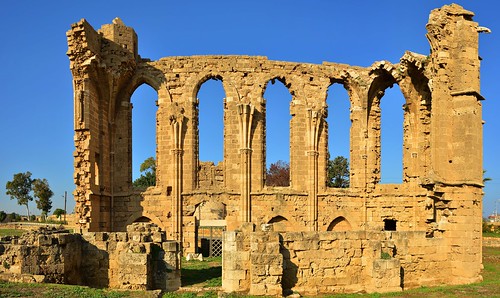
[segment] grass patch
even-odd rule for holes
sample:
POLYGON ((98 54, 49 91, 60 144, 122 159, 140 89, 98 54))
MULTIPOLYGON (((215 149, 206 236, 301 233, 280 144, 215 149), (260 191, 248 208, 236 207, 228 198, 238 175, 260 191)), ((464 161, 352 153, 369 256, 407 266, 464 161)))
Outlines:
POLYGON ((0 237, 9 236, 19 236, 26 232, 26 230, 18 229, 0 229, 0 237))
POLYGON ((181 283, 182 287, 192 286, 211 287, 218 287, 222 286, 222 257, 212 257, 210 258, 206 258, 202 261, 194 260, 187 261, 183 260, 182 264, 181 275, 181 283))
POLYGON ((0 281, 0 297, 35 297, 58 298, 67 298, 65 297, 74 298, 86 297, 93 298, 119 298, 126 297, 137 298, 141 297, 142 298, 146 297, 143 291, 116 291, 104 289, 97 289, 80 286, 76 286, 52 284, 42 284, 20 283, 12 283, 0 281))
POLYGON ((500 238, 500 233, 498 232, 490 232, 486 231, 488 232, 483 232, 482 235, 484 237, 489 237, 500 238))
MULTIPOLYGON (((326 295, 321 297, 347 298, 362 297, 404 297, 408 298, 427 297, 436 297, 440 298, 453 297, 500 297, 500 248, 483 247, 483 259, 484 269, 482 273, 484 279, 482 282, 468 285, 455 286, 423 287, 396 293, 376 294, 348 294, 326 295)), ((46 297, 50 298, 69 297, 96 297, 119 298, 123 297, 144 298, 149 297, 147 292, 139 291, 115 291, 100 289, 94 289, 85 287, 64 285, 10 283, 0 281, 0 297, 46 297)), ((221 272, 221 258, 209 258, 202 261, 183 261, 182 280, 184 290, 171 293, 166 293, 161 297, 166 298, 215 298, 218 294, 213 290, 199 290, 205 287, 220 286, 221 272), (189 291, 189 286, 193 286, 193 291, 189 291)), ((250 297, 230 294, 225 297, 232 298, 250 297)))

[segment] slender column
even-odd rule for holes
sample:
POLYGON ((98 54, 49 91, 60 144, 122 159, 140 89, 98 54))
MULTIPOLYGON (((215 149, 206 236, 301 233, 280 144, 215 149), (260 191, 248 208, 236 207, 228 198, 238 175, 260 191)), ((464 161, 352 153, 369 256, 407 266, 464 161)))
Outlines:
POLYGON ((251 146, 251 130, 254 110, 254 106, 250 104, 238 104, 239 124, 240 135, 241 173, 241 222, 251 222, 251 199, 250 195, 251 183, 251 155, 252 151, 251 146))
POLYGON ((182 156, 183 158, 182 139, 181 139, 184 120, 184 115, 172 115, 170 118, 170 123, 172 127, 173 147, 172 151, 174 168, 174 175, 175 179, 173 185, 173 205, 173 231, 176 240, 182 243, 182 172, 182 156))
POLYGON ((322 117, 322 112, 309 109, 307 111, 307 142, 309 149, 307 152, 309 173, 308 183, 309 193, 309 200, 308 204, 309 208, 309 221, 310 225, 309 227, 311 231, 318 231, 318 199, 317 195, 318 191, 318 162, 319 152, 318 148, 319 142, 319 129, 322 117))

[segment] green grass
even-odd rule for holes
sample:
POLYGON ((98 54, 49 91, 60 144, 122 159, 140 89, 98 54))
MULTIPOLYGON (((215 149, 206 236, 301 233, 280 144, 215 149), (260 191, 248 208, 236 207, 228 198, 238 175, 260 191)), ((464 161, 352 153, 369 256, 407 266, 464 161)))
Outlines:
POLYGON ((500 233, 498 232, 483 232, 482 235, 484 237, 491 237, 500 238, 500 233))
MULTIPOLYGON (((343 298, 366 297, 380 298, 385 297, 403 297, 407 298, 428 297, 444 298, 449 297, 500 297, 500 248, 484 247, 483 251, 484 269, 482 273, 484 280, 479 283, 457 286, 423 287, 402 292, 381 294, 348 294, 326 295, 321 297, 343 298)), ((149 293, 140 291, 116 291, 90 288, 77 286, 46 284, 33 284, 0 282, 0 297, 46 297, 50 298, 67 297, 101 297, 118 298, 122 297, 147 298, 149 293)), ((161 297, 166 298, 217 298, 217 291, 213 289, 207 289, 207 287, 219 287, 221 276, 221 258, 209 258, 202 261, 183 261, 182 266, 182 290, 171 293, 166 293, 161 297)), ((227 294, 226 298, 234 298, 251 297, 236 294, 227 294)))
POLYGON ((203 287, 218 287, 222 286, 222 257, 212 257, 210 258, 206 258, 202 261, 194 260, 187 261, 183 260, 182 264, 181 275, 181 283, 183 287, 192 286, 196 285, 203 287))
POLYGON ((0 297, 4 298, 11 297, 35 297, 58 298, 77 298, 81 297, 98 298, 110 298, 133 297, 144 297, 144 293, 136 291, 115 291, 104 289, 97 289, 79 286, 62 285, 52 284, 41 284, 19 283, 11 283, 0 281, 0 297))
POLYGON ((0 237, 7 236, 19 236, 23 234, 27 230, 17 229, 0 229, 0 237))

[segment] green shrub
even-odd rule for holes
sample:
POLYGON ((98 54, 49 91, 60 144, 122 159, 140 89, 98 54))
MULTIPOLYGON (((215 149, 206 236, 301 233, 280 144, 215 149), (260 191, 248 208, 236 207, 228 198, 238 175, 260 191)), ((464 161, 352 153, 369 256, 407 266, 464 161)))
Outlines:
POLYGON ((500 225, 496 225, 492 223, 486 222, 483 221, 482 228, 483 236, 492 237, 500 237, 500 225))
POLYGON ((392 258, 390 254, 386 252, 381 252, 381 259, 388 260, 392 258))

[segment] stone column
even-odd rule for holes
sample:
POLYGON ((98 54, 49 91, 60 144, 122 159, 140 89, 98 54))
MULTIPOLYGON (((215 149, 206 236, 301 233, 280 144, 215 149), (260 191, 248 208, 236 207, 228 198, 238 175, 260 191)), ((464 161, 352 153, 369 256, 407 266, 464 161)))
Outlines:
POLYGON ((241 207, 242 205, 241 214, 241 222, 251 222, 251 200, 250 196, 251 182, 251 155, 252 151, 251 146, 251 130, 254 110, 254 106, 250 104, 238 104, 238 116, 240 136, 241 172, 241 207))
POLYGON ((319 140, 319 128, 321 123, 322 117, 321 111, 308 109, 306 114, 307 136, 306 135, 308 148, 307 152, 308 160, 308 182, 309 200, 308 204, 309 208, 309 226, 311 231, 318 231, 318 199, 317 195, 318 191, 318 160, 319 152, 318 148, 319 140))
POLYGON ((173 233, 175 236, 175 240, 179 241, 182 247, 182 175, 182 163, 184 150, 182 148, 182 133, 184 122, 184 117, 181 113, 176 115, 171 115, 170 122, 172 129, 172 138, 173 147, 172 151, 174 168, 174 178, 172 191, 173 193, 173 219, 174 220, 173 227, 173 233))

